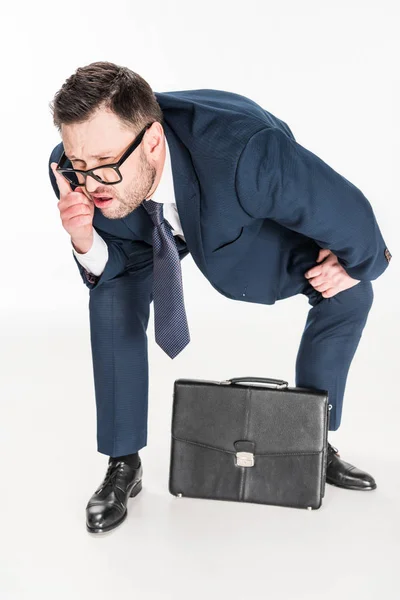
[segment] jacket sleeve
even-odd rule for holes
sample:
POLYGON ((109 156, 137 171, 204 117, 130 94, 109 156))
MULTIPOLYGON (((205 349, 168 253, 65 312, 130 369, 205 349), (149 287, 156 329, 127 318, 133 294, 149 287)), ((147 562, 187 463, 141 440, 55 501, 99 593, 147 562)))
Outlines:
POLYGON ((72 254, 75 262, 78 268, 82 279, 86 286, 90 289, 97 287, 106 281, 113 279, 124 272, 129 264, 132 268, 141 266, 150 261, 152 257, 152 248, 143 242, 119 238, 94 226, 94 228, 106 243, 108 248, 108 259, 104 269, 101 275, 95 275, 89 271, 79 263, 72 249, 72 254))
MULTIPOLYGON (((149 261, 152 255, 152 248, 149 249, 148 245, 143 242, 117 237, 94 226, 94 228, 107 244, 108 250, 108 259, 103 272, 99 276, 95 275, 83 267, 77 259, 71 247, 71 253, 80 273, 82 279, 85 285, 90 289, 97 287, 106 281, 109 281, 123 272, 127 266, 128 262, 139 267, 149 261)), ((51 162, 58 162, 54 149, 49 160, 48 167, 51 184, 58 199, 60 198, 58 186, 54 175, 50 166, 51 162)))
POLYGON ((330 249, 351 277, 360 280, 373 280, 380 276, 388 266, 391 256, 383 238, 370 203, 359 189, 314 154, 277 128, 264 128, 253 135, 246 144, 238 160, 236 176, 236 189, 241 206, 252 218, 267 218, 315 240, 320 247, 330 249))

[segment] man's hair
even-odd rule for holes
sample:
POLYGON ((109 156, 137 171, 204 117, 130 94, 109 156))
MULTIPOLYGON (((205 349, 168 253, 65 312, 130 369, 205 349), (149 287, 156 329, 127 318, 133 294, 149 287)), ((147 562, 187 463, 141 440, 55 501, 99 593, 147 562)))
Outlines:
POLYGON ((99 61, 77 69, 75 73, 70 76, 55 95, 50 105, 53 116, 53 123, 61 134, 61 124, 71 124, 82 123, 91 118, 98 109, 106 108, 112 110, 120 119, 126 128, 138 131, 149 122, 157 121, 163 124, 163 113, 149 84, 139 75, 128 68, 106 61, 99 61))

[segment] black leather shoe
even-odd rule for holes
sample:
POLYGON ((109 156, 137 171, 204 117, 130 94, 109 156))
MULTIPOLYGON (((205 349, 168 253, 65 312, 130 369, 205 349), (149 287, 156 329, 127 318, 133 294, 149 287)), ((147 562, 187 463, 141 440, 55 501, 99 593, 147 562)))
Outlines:
POLYGON ((134 468, 122 460, 110 457, 105 478, 89 500, 86 509, 86 526, 88 531, 92 533, 100 533, 109 531, 116 527, 124 521, 127 515, 127 504, 128 498, 136 496, 142 490, 142 475, 143 471, 142 464, 140 460, 138 467, 134 468))
POLYGON ((377 485, 373 477, 369 474, 360 470, 347 462, 343 461, 338 453, 338 450, 328 443, 328 451, 326 477, 326 482, 339 487, 355 490, 371 490, 376 489, 377 485))

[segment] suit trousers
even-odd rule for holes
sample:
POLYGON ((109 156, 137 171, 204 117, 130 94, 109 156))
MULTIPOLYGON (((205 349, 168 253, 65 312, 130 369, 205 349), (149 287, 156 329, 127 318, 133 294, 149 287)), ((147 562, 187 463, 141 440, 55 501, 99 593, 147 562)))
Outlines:
MULTIPOLYGON (((147 329, 152 298, 153 269, 152 258, 139 264, 127 265, 124 272, 90 291, 89 306, 90 332, 97 418, 97 450, 109 456, 117 456, 133 453, 147 445, 148 393, 148 376, 147 329)), ((299 260, 294 276, 286 280, 285 297, 299 293, 305 294, 311 306, 301 338, 296 361, 296 386, 327 389, 331 406, 329 430, 337 430, 340 426, 345 386, 350 365, 360 340, 373 300, 373 289, 370 281, 362 281, 353 287, 343 291, 330 298, 324 298, 304 276, 305 269, 315 266, 316 262, 303 262, 299 260)), ((189 253, 185 241, 176 237, 179 254, 181 260, 189 253)))

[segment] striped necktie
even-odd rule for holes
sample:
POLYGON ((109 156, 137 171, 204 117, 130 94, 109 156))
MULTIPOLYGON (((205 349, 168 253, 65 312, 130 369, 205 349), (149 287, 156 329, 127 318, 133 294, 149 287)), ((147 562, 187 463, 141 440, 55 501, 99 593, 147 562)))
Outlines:
POLYGON ((154 225, 152 233, 153 239, 153 290, 155 335, 156 343, 172 358, 178 355, 190 341, 190 337, 184 303, 181 267, 179 255, 174 237, 170 227, 163 214, 163 204, 152 200, 144 200, 142 204, 150 216, 154 225))

